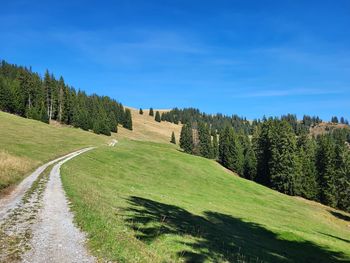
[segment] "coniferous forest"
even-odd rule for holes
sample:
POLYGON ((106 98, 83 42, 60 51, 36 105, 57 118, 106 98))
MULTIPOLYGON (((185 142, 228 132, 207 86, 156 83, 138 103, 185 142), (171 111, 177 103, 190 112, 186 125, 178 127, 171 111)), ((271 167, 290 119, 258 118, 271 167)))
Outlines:
MULTIPOLYGON (((180 147, 186 152, 218 160, 222 165, 247 179, 252 180, 286 194, 299 196, 350 212, 350 128, 332 129, 325 133, 316 136, 311 133, 309 128, 321 122, 319 117, 304 116, 303 120, 298 121, 295 115, 286 115, 279 118, 264 118, 250 122, 237 116, 228 117, 221 115, 207 115, 193 109, 180 110, 176 109, 163 115, 163 119, 184 122, 180 139, 180 147)), ((346 119, 342 123, 347 124, 346 119)))
MULTIPOLYGON (((346 118, 333 116, 330 123, 335 124, 339 123, 343 125, 341 129, 326 129, 326 133, 314 135, 309 130, 323 121, 317 116, 305 116, 299 121, 295 115, 291 114, 284 115, 279 118, 265 117, 251 121, 237 115, 227 116, 220 114, 205 114, 194 108, 180 109, 176 108, 168 112, 155 112, 155 120, 159 122, 166 121, 178 124, 183 124, 179 140, 181 148, 187 153, 193 154, 216 160, 224 166, 245 178, 259 183, 286 194, 299 196, 348 211, 350 211, 350 131, 346 118)), ((131 113, 129 109, 124 109, 122 104, 106 96, 89 95, 66 84, 63 77, 56 79, 54 75, 46 71, 43 77, 29 69, 2 61, 0 67, 0 110, 48 123, 53 120, 86 130, 91 130, 95 133, 109 135, 113 132, 117 132, 118 123, 128 129, 133 130, 131 113)), ((176 143, 174 134, 171 135, 171 142, 176 143)), ((148 114, 154 116, 153 107, 148 114)), ((140 114, 144 113, 140 108, 140 114)))
POLYGON ((77 90, 65 83, 63 77, 57 78, 47 70, 43 78, 39 74, 34 72, 29 68, 13 65, 2 60, 0 67, 0 110, 48 123, 52 120, 86 130, 91 130, 95 133, 109 135, 113 132, 117 132, 117 127, 119 123, 128 129, 132 129, 132 121, 130 111, 124 109, 122 104, 106 96, 88 95, 83 91, 77 90))

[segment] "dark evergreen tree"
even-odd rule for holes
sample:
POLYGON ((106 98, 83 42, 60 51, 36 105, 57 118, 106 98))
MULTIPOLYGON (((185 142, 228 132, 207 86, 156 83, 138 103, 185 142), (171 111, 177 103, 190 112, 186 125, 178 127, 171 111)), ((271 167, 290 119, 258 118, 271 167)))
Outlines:
POLYGON ((219 146, 219 160, 222 165, 231 170, 241 175, 243 174, 244 159, 243 152, 241 145, 238 140, 238 138, 233 129, 234 128, 226 127, 220 135, 219 146))
POLYGON ((171 138, 170 142, 174 144, 176 144, 176 140, 174 132, 172 132, 171 137, 171 138))
POLYGON ((257 175, 255 179, 257 182, 270 187, 270 175, 269 164, 271 157, 270 137, 270 133, 272 126, 272 121, 264 121, 261 126, 257 126, 254 132, 252 140, 254 150, 257 161, 257 175))
POLYGON ((212 130, 211 132, 212 140, 212 157, 213 159, 217 159, 218 158, 219 148, 218 139, 216 131, 212 130))
POLYGON ((336 200, 335 196, 336 192, 335 183, 335 165, 334 161, 335 155, 335 145, 330 135, 323 135, 318 138, 317 145, 318 145, 317 150, 316 160, 318 174, 319 194, 319 200, 324 204, 332 206, 336 206, 336 200))
POLYGON ((192 128, 190 124, 184 124, 182 127, 180 137, 180 147, 187 153, 192 153, 194 148, 193 137, 192 128))
POLYGON ((269 167, 271 187, 279 191, 287 194, 294 195, 299 192, 299 186, 296 185, 296 182, 298 182, 299 172, 298 162, 296 148, 296 139, 291 126, 285 121, 274 121, 273 129, 271 130, 270 139, 269 137, 270 145, 271 158, 269 161, 269 167))
POLYGON ((149 112, 149 116, 154 116, 154 113, 153 108, 150 108, 149 112))
POLYGON ((161 122, 161 119, 159 111, 157 111, 156 110, 155 121, 160 122, 161 122))
POLYGON ((300 168, 301 176, 297 179, 299 179, 298 184, 300 186, 299 191, 299 195, 308 199, 317 200, 318 194, 317 176, 316 167, 316 144, 314 140, 309 138, 305 132, 304 134, 300 135, 297 142, 299 163, 300 163, 300 168))
POLYGON ((248 141, 248 145, 247 143, 244 150, 244 159, 243 174, 244 178, 251 180, 253 180, 256 178, 257 170, 257 162, 256 158, 255 153, 251 145, 250 141, 248 141))
POLYGON ((139 114, 142 115, 143 115, 143 111, 141 107, 139 110, 139 114))
POLYGON ((201 122, 198 124, 198 128, 199 146, 199 154, 204 157, 207 158, 212 158, 213 154, 213 151, 211 145, 211 137, 209 128, 205 123, 201 122))
POLYGON ((130 109, 125 109, 125 115, 124 120, 123 127, 130 130, 133 130, 132 120, 131 113, 130 109))

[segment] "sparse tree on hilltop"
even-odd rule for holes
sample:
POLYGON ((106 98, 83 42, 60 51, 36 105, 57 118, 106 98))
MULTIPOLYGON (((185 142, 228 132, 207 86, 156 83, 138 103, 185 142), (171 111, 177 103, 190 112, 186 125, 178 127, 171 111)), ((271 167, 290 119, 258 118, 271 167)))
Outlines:
POLYGON ((161 122, 161 117, 159 111, 156 111, 155 119, 156 120, 154 121, 161 122))
POLYGON ((174 144, 176 144, 176 140, 174 132, 172 132, 171 137, 171 138, 170 142, 174 144))
POLYGON ((133 130, 132 122, 131 113, 130 109, 125 109, 125 113, 123 127, 129 129, 129 130, 133 130))

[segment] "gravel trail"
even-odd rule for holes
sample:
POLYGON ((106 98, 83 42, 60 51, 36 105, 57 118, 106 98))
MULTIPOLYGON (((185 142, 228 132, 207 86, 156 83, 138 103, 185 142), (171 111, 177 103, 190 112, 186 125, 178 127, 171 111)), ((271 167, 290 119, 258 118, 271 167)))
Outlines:
POLYGON ((49 166, 53 164, 74 154, 75 153, 71 153, 51 161, 41 166, 35 170, 32 174, 27 177, 8 195, 0 199, 0 222, 5 220, 4 219, 10 214, 9 212, 17 206, 19 205, 22 199, 26 192, 42 172, 49 166))
POLYGON ((63 158, 54 166, 50 173, 48 182, 43 194, 42 207, 39 211, 36 221, 32 227, 32 238, 29 245, 30 249, 22 258, 23 262, 34 262, 38 263, 45 262, 58 262, 62 263, 67 262, 95 262, 95 259, 89 254, 84 246, 86 239, 85 235, 73 224, 73 215, 69 209, 69 205, 62 186, 60 175, 60 169, 61 165, 76 156, 92 149, 93 148, 86 148, 63 158))

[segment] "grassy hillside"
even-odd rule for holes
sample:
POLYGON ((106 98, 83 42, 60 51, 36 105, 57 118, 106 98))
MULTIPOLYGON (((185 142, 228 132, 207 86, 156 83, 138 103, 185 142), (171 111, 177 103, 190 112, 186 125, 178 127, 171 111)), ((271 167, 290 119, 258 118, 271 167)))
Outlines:
POLYGON ((110 139, 109 137, 96 135, 90 132, 86 132, 79 129, 50 125, 37 121, 27 119, 5 113, 0 111, 0 191, 6 187, 13 185, 19 181, 32 170, 44 162, 48 161, 77 149, 91 145, 97 145, 106 144, 110 139))
MULTIPOLYGON (((152 116, 149 116, 149 110, 144 110, 144 114, 140 115, 138 110, 130 108, 132 114, 133 126, 133 131, 128 130, 126 129, 120 128, 117 135, 118 138, 127 138, 137 140, 159 142, 167 143, 170 141, 171 133, 174 131, 177 142, 179 141, 182 124, 177 125, 172 123, 166 122, 156 122, 152 116)), ((166 110, 158 110, 161 112, 166 110)), ((154 114, 157 111, 157 110, 154 110, 154 114)))
POLYGON ((63 166, 62 173, 64 186, 73 204, 77 222, 90 236, 89 245, 95 255, 119 262, 166 262, 181 261, 192 262, 219 261, 240 262, 325 262, 350 261, 350 215, 329 208, 310 201, 284 195, 250 181, 245 180, 227 172, 215 162, 182 153, 170 145, 126 140, 121 140, 116 148, 102 147, 76 158, 63 166))

